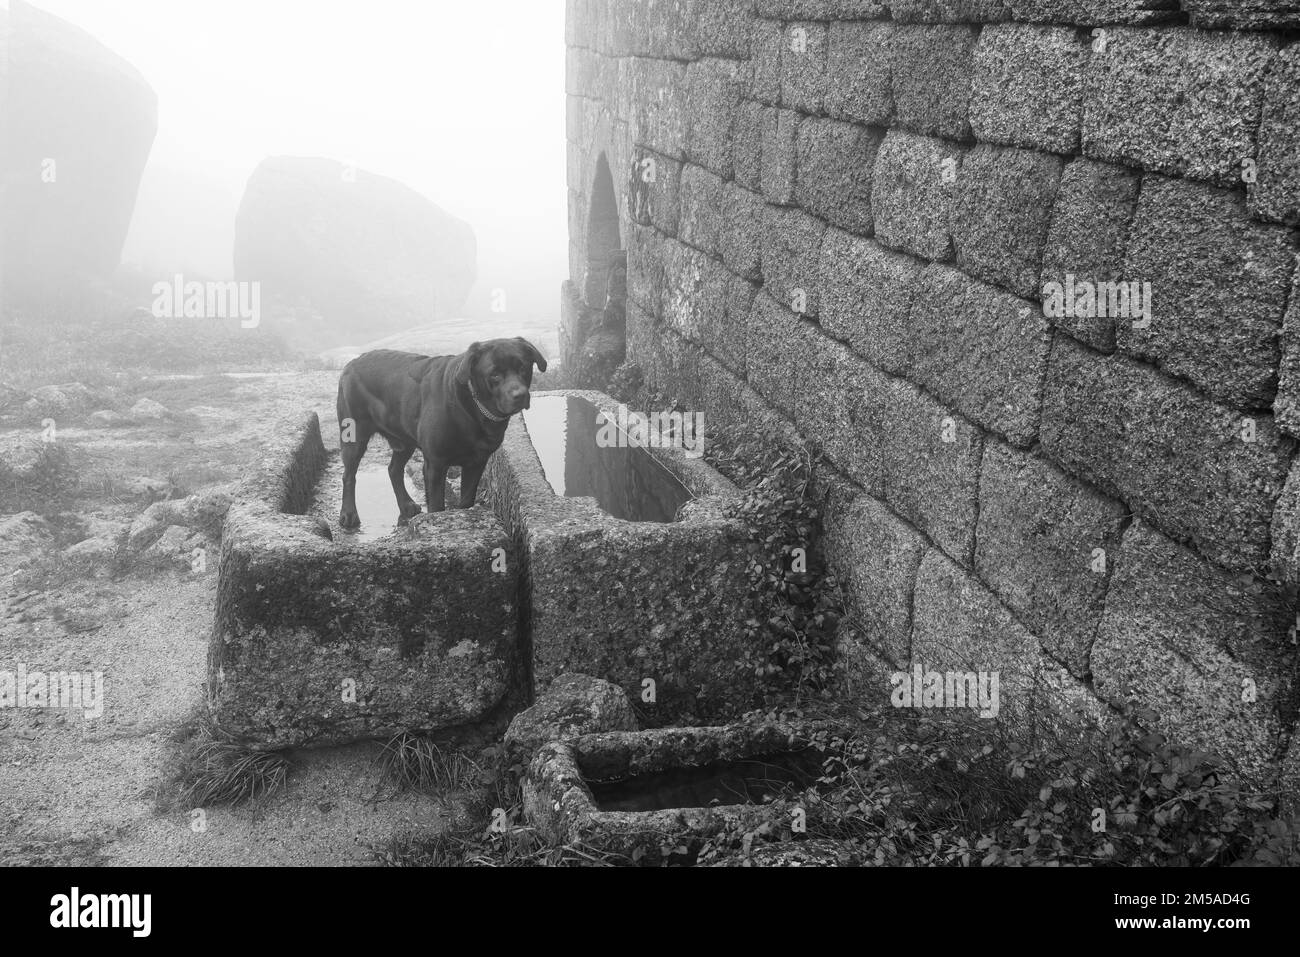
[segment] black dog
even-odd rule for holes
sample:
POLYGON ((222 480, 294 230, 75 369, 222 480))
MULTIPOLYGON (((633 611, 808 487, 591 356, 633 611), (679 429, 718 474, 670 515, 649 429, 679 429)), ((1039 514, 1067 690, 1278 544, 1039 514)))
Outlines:
POLYGON ((501 446, 510 416, 529 407, 533 365, 544 372, 548 364, 537 348, 521 337, 472 344, 466 352, 458 356, 430 357, 390 350, 369 351, 348 363, 340 378, 337 407, 340 425, 344 483, 340 525, 346 529, 360 526, 355 500, 356 470, 374 433, 384 436, 393 450, 388 470, 403 523, 421 512, 405 488, 404 469, 417 447, 422 452, 427 511, 444 511, 446 475, 450 466, 461 466, 461 508, 472 506, 489 457, 501 446))

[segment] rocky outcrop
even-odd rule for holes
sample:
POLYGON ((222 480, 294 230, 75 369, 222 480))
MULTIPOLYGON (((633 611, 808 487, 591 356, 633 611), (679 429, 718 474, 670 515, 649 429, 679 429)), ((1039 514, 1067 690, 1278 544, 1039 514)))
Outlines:
POLYGON ((336 341, 355 339, 358 332, 392 332, 453 315, 463 304, 476 276, 476 241, 471 227, 399 182, 322 158, 274 157, 263 161, 249 179, 236 220, 234 262, 236 278, 261 282, 264 296, 310 301, 321 317, 321 334, 336 341))
POLYGON ((7 115, 0 166, 4 213, 3 232, 6 290, 18 298, 73 286, 85 280, 106 280, 117 267, 137 197, 140 181, 157 130, 157 96, 136 69, 82 30, 58 18, 15 0, 8 16, 8 66, 6 107, 7 115))

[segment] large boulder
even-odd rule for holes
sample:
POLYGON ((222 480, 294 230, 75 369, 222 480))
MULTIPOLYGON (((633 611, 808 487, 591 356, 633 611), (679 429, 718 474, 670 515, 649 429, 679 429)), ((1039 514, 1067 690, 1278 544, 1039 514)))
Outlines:
POLYGON ((320 314, 323 328, 314 331, 318 339, 356 341, 358 332, 392 332, 453 315, 464 303, 476 276, 476 239, 470 226, 401 183, 323 158, 274 157, 263 161, 250 177, 236 218, 234 264, 236 279, 262 282, 263 295, 287 301, 307 300, 320 314))
POLYGON ((8 76, 0 75, 0 94, 8 113, 0 132, 0 188, 4 210, 3 255, 7 291, 19 298, 65 294, 85 283, 105 283, 117 267, 157 127, 157 95, 135 68, 79 28, 18 0, 13 0, 7 20, 0 11, 0 33, 8 30, 8 76))

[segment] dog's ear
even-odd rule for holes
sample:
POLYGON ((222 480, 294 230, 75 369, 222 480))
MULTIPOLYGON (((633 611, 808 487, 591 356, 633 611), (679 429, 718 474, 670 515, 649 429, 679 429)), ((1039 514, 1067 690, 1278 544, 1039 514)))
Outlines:
POLYGON ((428 373, 433 363, 432 357, 425 357, 411 363, 408 367, 408 376, 417 382, 422 382, 428 373))
POLYGON ((533 344, 522 337, 516 337, 516 341, 522 344, 525 348, 528 357, 537 367, 539 371, 545 372, 547 368, 547 362, 545 358, 533 344))
POLYGON ((457 361, 454 373, 454 379, 457 384, 464 385, 469 383, 474 364, 482 352, 483 346, 481 342, 473 342, 457 361))

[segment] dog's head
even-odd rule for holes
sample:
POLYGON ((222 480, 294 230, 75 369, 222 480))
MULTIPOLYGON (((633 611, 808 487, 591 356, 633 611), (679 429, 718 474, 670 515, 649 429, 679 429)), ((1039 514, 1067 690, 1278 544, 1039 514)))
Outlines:
POLYGON ((474 394, 489 411, 502 416, 512 415, 530 406, 530 391, 534 364, 543 373, 547 368, 546 360, 535 346, 521 337, 475 342, 458 358, 455 375, 457 383, 471 386, 474 394))

